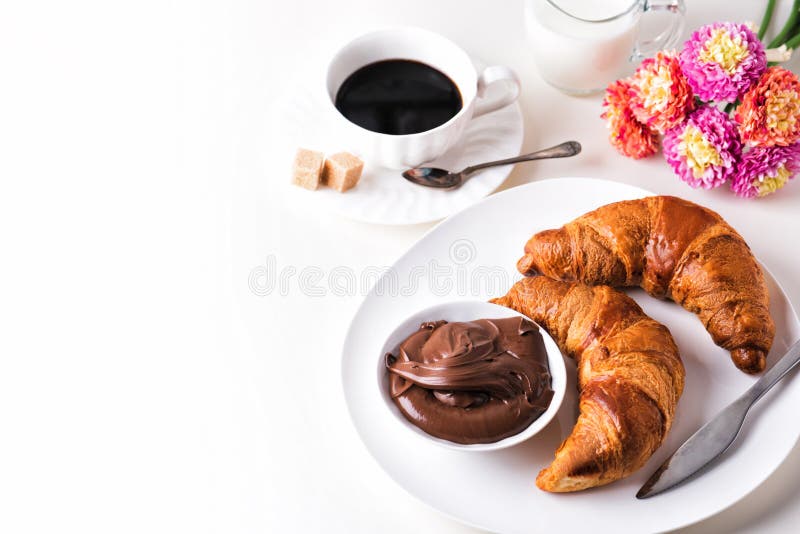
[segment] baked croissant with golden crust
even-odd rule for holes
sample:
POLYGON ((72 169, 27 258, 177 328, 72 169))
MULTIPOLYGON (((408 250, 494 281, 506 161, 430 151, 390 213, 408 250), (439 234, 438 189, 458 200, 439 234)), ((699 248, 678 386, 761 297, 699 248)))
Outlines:
POLYGON ((525 275, 540 273, 559 280, 579 280, 589 284, 606 284, 614 286, 640 286, 654 297, 671 299, 698 316, 716 344, 730 351, 732 360, 738 368, 748 373, 763 371, 774 336, 775 327, 769 311, 769 296, 762 271, 744 239, 714 211, 679 198, 664 195, 614 203, 587 213, 558 229, 539 232, 526 243, 524 257, 518 261, 518 270, 525 275))
POLYGON ((678 400, 683 390, 685 373, 678 350, 668 329, 646 315, 630 297, 607 286, 595 286, 557 281, 540 275, 517 282, 506 295, 492 301, 523 313, 547 330, 565 354, 577 362, 580 414, 572 432, 560 446, 551 465, 539 473, 536 483, 539 488, 552 492, 572 492, 606 484, 622 478, 639 469, 662 443, 672 424, 678 400))

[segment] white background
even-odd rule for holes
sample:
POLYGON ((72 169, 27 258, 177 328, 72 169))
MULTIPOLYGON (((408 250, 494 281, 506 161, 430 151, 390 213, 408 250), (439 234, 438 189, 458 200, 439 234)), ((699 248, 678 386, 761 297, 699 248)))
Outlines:
MULTIPOLYGON (((302 294, 294 277, 287 293, 257 296, 248 289, 248 274, 273 256, 278 268, 349 266, 356 271, 389 264, 432 225, 399 228, 368 226, 314 212, 283 200, 288 169, 272 165, 281 155, 270 154, 270 101, 287 83, 305 76, 318 57, 349 36, 376 26, 409 23, 440 31, 486 62, 508 64, 521 75, 527 151, 575 137, 585 145, 580 158, 518 166, 503 188, 559 174, 603 177, 694 200, 716 209, 744 235, 757 255, 783 284, 796 306, 800 303, 797 237, 800 184, 794 183, 772 198, 746 203, 723 190, 693 191, 676 180, 659 157, 642 163, 621 158, 605 143, 598 98, 570 99, 545 86, 538 77, 523 30, 521 1, 457 1, 224 2, 146 1, 132 2, 3 2, 0 8, 0 454, 0 532, 345 532, 470 531, 413 500, 387 478, 365 452, 347 418, 339 383, 339 348, 360 295, 315 297, 302 294)), ((800 522, 800 451, 796 448, 778 471, 741 503, 687 532, 782 532, 800 522)), ((763 2, 689 2, 690 27, 717 19, 759 19, 763 2)))

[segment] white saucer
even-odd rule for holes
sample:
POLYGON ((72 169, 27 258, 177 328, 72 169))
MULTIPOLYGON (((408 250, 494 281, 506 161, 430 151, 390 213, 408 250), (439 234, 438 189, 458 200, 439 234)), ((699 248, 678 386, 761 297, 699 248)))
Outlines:
MULTIPOLYGON (((399 171, 370 165, 367 160, 361 180, 356 188, 342 194, 328 188, 310 191, 291 185, 289 171, 295 151, 299 147, 322 151, 328 154, 346 150, 358 155, 358 147, 341 146, 334 129, 324 120, 327 95, 310 83, 290 88, 286 91, 285 96, 277 101, 270 116, 276 118, 272 126, 277 133, 271 138, 282 141, 282 146, 275 147, 275 154, 283 159, 277 169, 287 169, 285 173, 276 173, 268 178, 286 182, 285 200, 304 210, 311 209, 327 210, 348 218, 364 222, 391 225, 402 225, 422 223, 440 220, 473 204, 498 188, 511 172, 512 165, 487 169, 475 175, 460 188, 450 191, 436 190, 415 185, 402 178, 399 171)), ((475 119, 469 124, 461 141, 431 165, 457 171, 473 164, 519 155, 523 140, 523 115, 517 103, 475 119)))

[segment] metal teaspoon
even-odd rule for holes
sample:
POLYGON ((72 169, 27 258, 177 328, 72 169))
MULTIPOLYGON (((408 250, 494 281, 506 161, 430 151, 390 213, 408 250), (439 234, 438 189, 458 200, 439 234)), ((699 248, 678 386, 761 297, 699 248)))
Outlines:
POLYGON ((407 170, 402 173, 404 178, 416 184, 428 187, 439 188, 456 188, 463 184, 468 176, 480 170, 490 167, 512 164, 520 162, 544 159, 571 157, 581 152, 581 145, 576 141, 569 141, 558 145, 531 153, 506 159, 479 164, 468 167, 459 172, 451 172, 444 169, 432 167, 420 167, 407 170))

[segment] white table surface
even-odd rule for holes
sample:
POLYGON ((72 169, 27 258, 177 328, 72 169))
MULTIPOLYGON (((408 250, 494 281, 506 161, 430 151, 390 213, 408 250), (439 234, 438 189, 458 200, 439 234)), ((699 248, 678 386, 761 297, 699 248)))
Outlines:
MULTIPOLYGON (((503 188, 558 175, 596 176, 684 197, 716 209, 738 229, 787 290, 796 307, 800 304, 797 237, 800 183, 767 199, 746 203, 726 191, 694 191, 676 180, 660 157, 640 163, 620 157, 606 143, 598 98, 568 98, 545 86, 537 74, 523 30, 520 1, 436 0, 307 2, 146 0, 134 3, 87 2, 8 2, 0 12, 0 310, 0 532, 469 532, 466 528, 419 503, 394 484, 367 454, 348 419, 339 382, 339 351, 348 322, 360 302, 361 294, 338 296, 323 284, 324 297, 303 292, 296 273, 285 290, 259 297, 248 288, 249 274, 272 261, 283 273, 348 266, 356 271, 389 264, 432 225, 384 227, 359 224, 283 202, 286 169, 272 165, 269 103, 285 84, 302 76, 323 50, 368 27, 412 23, 441 32, 486 62, 510 65, 521 77, 527 151, 575 137, 585 148, 580 158, 518 166, 503 188)), ((686 532, 784 532, 800 523, 800 449, 796 448, 777 472, 735 507, 690 528, 686 532)), ((760 17, 763 1, 705 2, 689 0, 689 27, 716 19, 760 17)))

